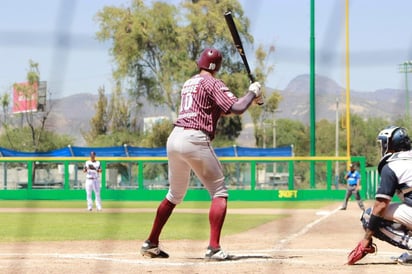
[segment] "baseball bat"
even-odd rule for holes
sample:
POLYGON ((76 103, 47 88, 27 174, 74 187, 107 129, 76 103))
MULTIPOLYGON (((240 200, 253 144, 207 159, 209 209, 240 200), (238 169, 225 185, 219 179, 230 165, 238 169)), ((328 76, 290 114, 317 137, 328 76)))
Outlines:
MULTIPOLYGON (((240 55, 251 83, 255 82, 255 78, 253 74, 251 72, 247 58, 243 46, 242 42, 240 38, 239 33, 236 26, 232 16, 232 11, 228 11, 224 14, 226 22, 231 33, 235 46, 237 50, 240 55)), ((262 105, 263 103, 263 98, 258 98, 261 99, 256 101, 257 104, 262 105)))

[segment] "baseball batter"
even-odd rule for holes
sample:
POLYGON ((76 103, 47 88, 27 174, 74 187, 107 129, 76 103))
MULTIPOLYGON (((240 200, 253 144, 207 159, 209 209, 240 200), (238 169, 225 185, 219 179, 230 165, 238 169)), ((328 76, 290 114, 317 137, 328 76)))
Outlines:
POLYGON ((409 251, 404 253, 395 259, 398 263, 412 265, 412 238, 412 157, 411 142, 409 137, 405 128, 393 126, 380 131, 377 139, 381 146, 382 158, 378 166, 378 170, 380 175, 380 185, 377 191, 373 207, 366 210, 361 217, 361 221, 365 230, 365 234, 363 238, 349 255, 348 260, 348 264, 353 264, 369 253, 375 252, 376 248, 372 242, 372 237, 375 237, 390 244, 409 251), (390 202, 396 193, 401 202, 390 202))
POLYGON ((92 195, 94 191, 95 197, 95 206, 98 211, 102 210, 102 207, 100 193, 100 186, 99 175, 102 171, 101 169, 100 162, 96 160, 96 154, 93 150, 90 154, 90 160, 86 161, 83 170, 86 174, 86 179, 85 186, 87 201, 87 209, 92 212, 93 206, 93 202, 92 195))
POLYGON ((228 255, 221 249, 220 242, 221 231, 226 215, 228 191, 224 181, 222 167, 212 147, 211 142, 214 138, 218 119, 225 114, 241 114, 246 111, 254 100, 261 97, 261 86, 257 81, 249 86, 248 92, 242 98, 237 98, 223 82, 215 77, 221 66, 222 56, 220 52, 213 48, 207 48, 201 54, 197 63, 200 72, 185 82, 181 90, 181 100, 180 111, 174 127, 167 141, 168 167, 170 187, 165 199, 158 206, 151 232, 147 240, 142 244, 141 251, 142 255, 154 258, 168 258, 169 256, 166 252, 159 248, 159 238, 163 228, 176 205, 181 203, 188 189, 191 170, 195 173, 209 193, 211 198, 211 204, 209 212, 210 233, 209 244, 205 255, 205 259, 218 260, 228 259, 228 255))

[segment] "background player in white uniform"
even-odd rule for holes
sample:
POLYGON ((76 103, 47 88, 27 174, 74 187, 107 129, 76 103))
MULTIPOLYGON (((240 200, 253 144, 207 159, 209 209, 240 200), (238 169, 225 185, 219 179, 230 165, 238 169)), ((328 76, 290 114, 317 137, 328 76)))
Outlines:
POLYGON ((93 191, 95 196, 95 206, 98 211, 102 210, 101 198, 100 193, 100 188, 101 188, 99 179, 101 170, 100 162, 96 160, 96 154, 93 150, 90 154, 90 160, 86 161, 83 170, 86 174, 86 179, 85 186, 87 201, 87 209, 92 212, 93 205, 93 201, 92 197, 93 191))
MULTIPOLYGON (((372 246, 372 236, 398 247, 410 251, 412 250, 412 185, 412 157, 411 142, 406 130, 400 127, 392 126, 381 131, 378 135, 377 139, 380 144, 382 154, 382 158, 378 166, 378 170, 381 177, 380 184, 375 197, 375 202, 372 208, 368 208, 363 214, 361 219, 365 232, 363 239, 359 242, 357 247, 350 253, 348 264, 353 264, 362 258, 367 254, 376 251, 376 248, 372 246), (396 193, 401 202, 390 202, 396 193)), ((397 262, 403 264, 412 264, 412 256, 407 252, 396 258, 397 262)))
POLYGON ((222 55, 217 49, 207 48, 201 54, 197 63, 200 72, 185 82, 181 90, 181 104, 179 114, 174 128, 169 136, 167 143, 169 178, 170 187, 165 199, 159 205, 150 235, 141 248, 142 255, 154 258, 169 258, 168 254, 159 248, 159 238, 161 231, 176 205, 182 201, 187 191, 192 169, 209 193, 212 200, 209 212, 210 233, 209 244, 205 255, 205 259, 224 260, 228 258, 227 254, 221 249, 220 242, 221 231, 226 215, 228 193, 221 165, 210 143, 215 136, 216 126, 220 117, 225 114, 242 114, 251 104, 257 98, 261 96, 260 84, 256 82, 251 84, 247 93, 242 98, 237 98, 221 80, 214 78, 220 68, 222 61, 222 55))

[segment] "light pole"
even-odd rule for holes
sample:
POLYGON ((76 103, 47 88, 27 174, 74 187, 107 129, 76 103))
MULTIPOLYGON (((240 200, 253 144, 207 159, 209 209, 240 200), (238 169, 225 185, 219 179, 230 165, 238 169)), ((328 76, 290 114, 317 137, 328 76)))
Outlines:
POLYGON ((405 74, 405 90, 406 96, 405 100, 406 108, 406 117, 408 123, 410 118, 409 106, 410 102, 409 101, 408 80, 408 73, 412 72, 412 61, 410 60, 408 61, 406 61, 401 64, 399 64, 399 72, 405 74))
MULTIPOLYGON (((272 147, 275 148, 277 147, 277 141, 276 124, 276 120, 275 113, 278 113, 282 111, 280 110, 275 110, 272 114, 273 137, 273 142, 272 147)), ((273 169, 274 175, 277 171, 277 166, 275 161, 273 165, 273 169)))

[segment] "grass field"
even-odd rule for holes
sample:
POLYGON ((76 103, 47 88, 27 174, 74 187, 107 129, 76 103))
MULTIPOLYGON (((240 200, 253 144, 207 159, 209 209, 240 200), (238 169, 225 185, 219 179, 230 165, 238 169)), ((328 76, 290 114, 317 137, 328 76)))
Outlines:
MULTIPOLYGON (((96 213, 85 211, 85 201, 6 201, 2 200, 0 206, 3 210, 0 214, 2 222, 0 226, 0 242, 52 241, 77 240, 128 240, 145 239, 149 233, 158 202, 132 202, 104 201, 104 209, 135 209, 135 212, 127 212, 108 210, 96 213), (55 209, 51 212, 37 211, 32 209, 55 209), (20 208, 20 212, 8 212, 7 209, 20 208), (23 209, 31 209, 29 213, 23 209), (140 213, 139 209, 146 209, 140 213), (64 209, 60 213, 59 208, 64 209)), ((203 240, 208 238, 209 228, 207 210, 198 213, 185 213, 175 212, 170 218, 162 233, 162 237, 173 240, 187 239, 192 240, 203 240)), ((253 228, 268 222, 287 216, 287 214, 227 214, 222 236, 236 234, 253 228)), ((229 203, 229 209, 266 209, 286 209, 319 208, 329 203, 324 201, 318 202, 248 202, 234 201, 229 203)), ((184 202, 176 208, 188 209, 209 209, 209 202, 184 202)))

